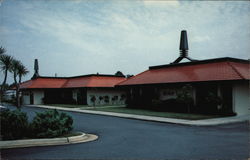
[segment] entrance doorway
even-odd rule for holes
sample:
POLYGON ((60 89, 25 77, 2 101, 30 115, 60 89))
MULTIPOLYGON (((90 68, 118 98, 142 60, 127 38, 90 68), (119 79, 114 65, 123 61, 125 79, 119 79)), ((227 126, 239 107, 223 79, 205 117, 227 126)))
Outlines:
POLYGON ((30 92, 30 104, 33 105, 34 103, 34 96, 33 92, 30 92))

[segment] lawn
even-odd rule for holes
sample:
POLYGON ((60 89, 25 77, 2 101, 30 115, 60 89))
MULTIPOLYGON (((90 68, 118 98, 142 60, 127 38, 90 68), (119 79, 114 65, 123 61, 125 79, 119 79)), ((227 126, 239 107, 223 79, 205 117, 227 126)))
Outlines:
POLYGON ((119 107, 123 107, 126 105, 114 105, 116 106, 112 105, 101 105, 95 106, 83 105, 69 104, 45 104, 48 106, 62 107, 65 108, 79 108, 84 109, 99 108, 104 108, 113 107, 111 108, 119 107))
POLYGON ((150 110, 142 109, 135 109, 124 107, 116 107, 100 108, 96 107, 96 108, 87 109, 90 110, 102 111, 109 112, 124 113, 129 114, 142 115, 149 116, 153 116, 169 118, 183 119, 192 120, 208 119, 213 118, 222 117, 218 115, 210 115, 194 114, 182 113, 164 112, 159 112, 150 110))
POLYGON ((84 107, 82 108, 86 107, 90 107, 87 105, 82 105, 68 104, 47 104, 45 105, 58 107, 71 108, 81 108, 84 107))
POLYGON ((217 115, 207 115, 199 114, 183 113, 165 112, 159 112, 150 110, 142 109, 136 109, 124 107, 124 105, 118 106, 96 106, 96 107, 85 105, 64 104, 48 104, 51 106, 63 107, 68 108, 78 108, 83 109, 100 111, 111 112, 122 113, 138 115, 152 116, 169 118, 184 119, 191 120, 195 120, 206 119, 222 117, 223 116, 217 115))

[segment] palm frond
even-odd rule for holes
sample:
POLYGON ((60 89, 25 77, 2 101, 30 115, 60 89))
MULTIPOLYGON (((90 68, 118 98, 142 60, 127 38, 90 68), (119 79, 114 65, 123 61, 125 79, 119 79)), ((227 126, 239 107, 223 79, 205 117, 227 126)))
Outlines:
POLYGON ((10 70, 12 64, 13 58, 12 56, 6 55, 0 55, 0 66, 1 70, 10 70))
POLYGON ((4 49, 1 45, 0 50, 0 54, 4 54, 6 52, 5 47, 4 49))

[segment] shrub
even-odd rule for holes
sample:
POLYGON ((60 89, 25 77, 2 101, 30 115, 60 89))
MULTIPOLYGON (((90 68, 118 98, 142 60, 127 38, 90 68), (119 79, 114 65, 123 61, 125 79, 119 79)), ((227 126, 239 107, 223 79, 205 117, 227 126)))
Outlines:
POLYGON ((156 99, 152 99, 152 103, 151 101, 153 107, 158 107, 162 106, 163 102, 160 100, 156 99))
POLYGON ((29 133, 28 130, 29 125, 28 122, 28 118, 26 114, 27 113, 22 112, 19 110, 9 111, 11 110, 8 110, 0 112, 1 122, 1 139, 6 140, 11 140, 24 138, 28 136, 27 133, 29 133))
POLYGON ((96 98, 95 96, 91 96, 91 99, 90 99, 94 106, 95 106, 96 98))
POLYGON ((109 103, 109 96, 105 96, 104 99, 105 103, 109 103))
POLYGON ((31 124, 32 134, 33 132, 33 137, 42 138, 50 138, 60 136, 68 133, 73 129, 72 124, 73 124, 73 120, 71 116, 70 116, 65 113, 60 113, 56 110, 51 110, 41 113, 36 113, 36 115, 33 120, 31 124))
POLYGON ((103 99, 103 97, 101 95, 99 98, 99 101, 102 101, 103 99))
POLYGON ((113 103, 118 100, 118 96, 114 96, 113 95, 112 100, 113 103))
POLYGON ((193 89, 191 85, 187 84, 188 85, 183 86, 181 90, 179 90, 181 91, 177 93, 177 102, 182 103, 185 105, 186 105, 188 112, 188 113, 190 112, 190 108, 193 103, 193 99, 192 94, 191 95, 193 89))
POLYGON ((122 101, 126 99, 126 95, 124 94, 122 94, 120 98, 120 101, 122 101))

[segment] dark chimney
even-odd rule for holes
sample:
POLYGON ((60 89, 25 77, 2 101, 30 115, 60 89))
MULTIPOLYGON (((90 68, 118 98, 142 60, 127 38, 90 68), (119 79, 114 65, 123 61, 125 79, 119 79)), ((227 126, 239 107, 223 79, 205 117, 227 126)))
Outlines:
POLYGON ((37 79, 35 78, 39 77, 39 70, 38 61, 39 60, 35 59, 34 64, 34 74, 32 78, 30 79, 37 79))
POLYGON ((182 30, 181 32, 180 43, 180 48, 179 46, 180 52, 180 56, 172 63, 178 63, 183 59, 185 58, 191 61, 197 61, 195 60, 194 60, 189 57, 188 56, 188 43, 187 34, 186 30, 182 30))
POLYGON ((183 57, 187 56, 188 52, 188 45, 187 34, 185 30, 181 31, 180 46, 180 48, 179 46, 181 56, 183 57))

